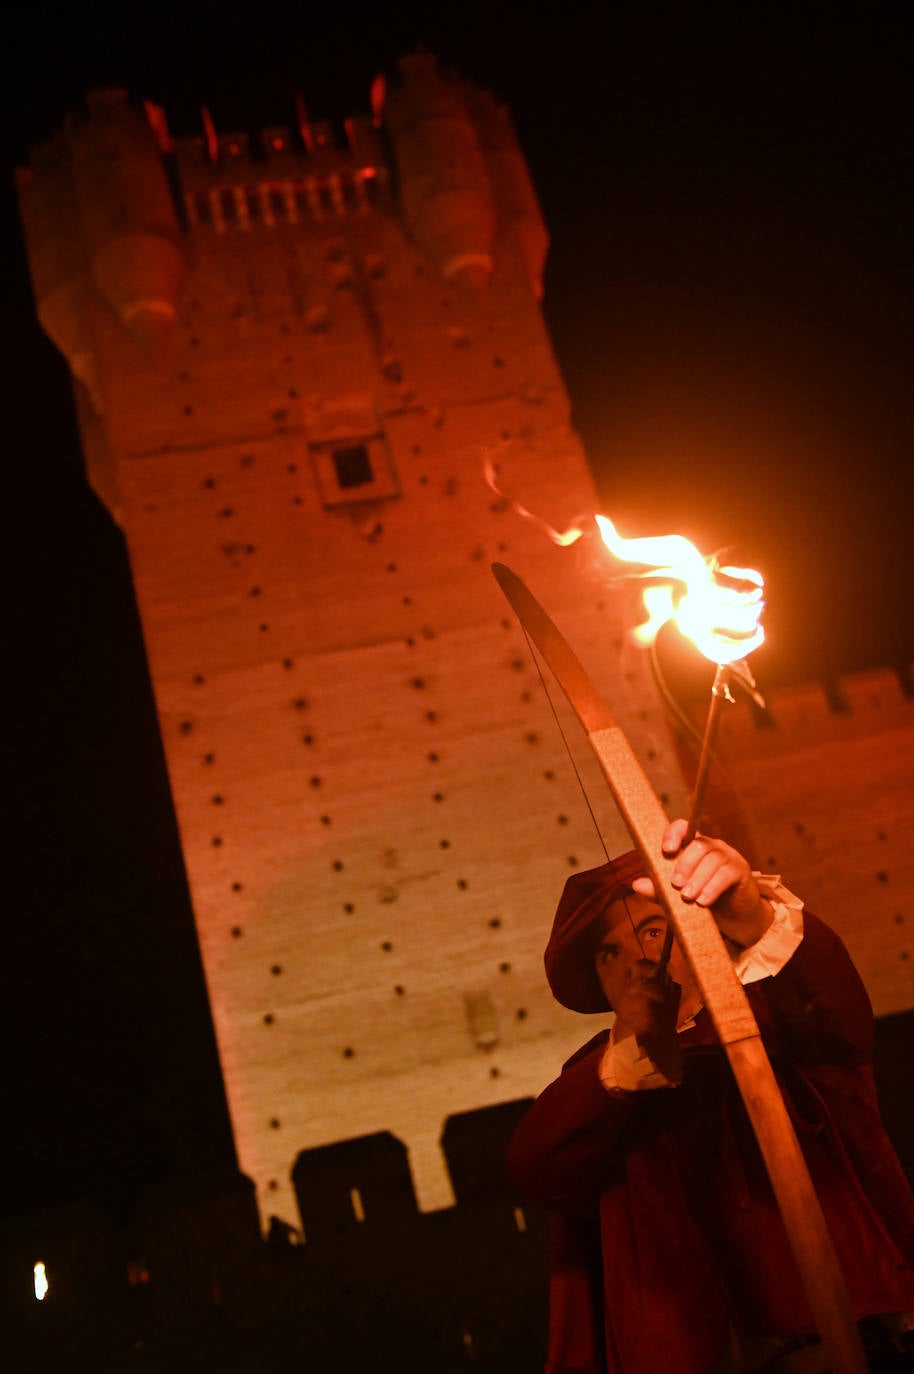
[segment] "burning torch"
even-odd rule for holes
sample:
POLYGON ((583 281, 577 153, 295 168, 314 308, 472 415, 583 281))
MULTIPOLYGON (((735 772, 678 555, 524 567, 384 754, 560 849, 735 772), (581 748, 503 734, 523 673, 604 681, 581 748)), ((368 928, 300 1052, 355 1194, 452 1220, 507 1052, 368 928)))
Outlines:
MULTIPOLYGON (((684 845, 694 839, 713 755, 722 702, 733 700, 729 685, 737 682, 761 708, 765 705, 748 663, 748 656, 763 643, 764 582, 760 573, 753 569, 722 565, 715 554, 705 558, 690 540, 681 535, 622 538, 609 518, 598 514, 594 517, 605 546, 619 562, 629 565, 621 577, 644 582, 642 597, 647 619, 630 633, 635 642, 646 648, 652 646, 662 625, 671 620, 716 668, 695 779, 684 845)), ((504 495, 498 486, 494 461, 486 458, 483 472, 488 486, 526 520, 535 524, 556 544, 565 548, 586 535, 586 520, 561 533, 536 514, 504 495)), ((660 969, 665 972, 671 947, 672 931, 668 931, 660 969)))
MULTIPOLYGON (((626 539, 619 535, 611 519, 597 514, 595 518, 604 543, 616 559, 637 567, 624 575, 645 580, 643 599, 647 619, 632 632, 634 640, 646 647, 652 644, 661 626, 671 619, 707 659, 716 665, 690 808, 684 846, 694 838, 711 763, 722 704, 733 700, 730 683, 736 680, 760 706, 764 706, 746 658, 765 640, 760 618, 764 607, 764 582, 757 570, 721 565, 715 556, 704 557, 690 540, 680 535, 626 539)), ((672 945, 672 929, 668 928, 657 976, 665 976, 672 945)))

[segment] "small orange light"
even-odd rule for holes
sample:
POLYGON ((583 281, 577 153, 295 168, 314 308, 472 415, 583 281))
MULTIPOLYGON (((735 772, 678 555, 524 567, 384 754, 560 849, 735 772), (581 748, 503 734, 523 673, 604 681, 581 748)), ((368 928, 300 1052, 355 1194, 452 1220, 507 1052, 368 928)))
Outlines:
POLYGON ((49 1284, 46 1267, 44 1262, 38 1261, 33 1265, 33 1282, 35 1298, 39 1301, 43 1301, 46 1297, 49 1291, 49 1284))

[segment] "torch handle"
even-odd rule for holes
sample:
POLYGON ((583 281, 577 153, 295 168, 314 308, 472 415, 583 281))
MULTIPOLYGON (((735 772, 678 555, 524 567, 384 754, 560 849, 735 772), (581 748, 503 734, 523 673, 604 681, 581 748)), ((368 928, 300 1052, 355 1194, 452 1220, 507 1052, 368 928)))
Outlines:
MULTIPOLYGON (((718 664, 711 690, 711 698, 706 721, 685 835, 681 845, 683 849, 692 842, 697 832, 697 825, 712 760, 722 702, 730 697, 728 685, 730 672, 729 664, 718 664)), ((672 926, 668 925, 655 977, 661 981, 665 980, 672 948, 673 936, 672 926)))
POLYGON ((703 801, 709 772, 714 753, 714 748, 722 703, 729 698, 729 687, 730 667, 726 664, 718 664, 711 690, 711 697, 693 791, 686 833, 682 844, 683 848, 693 840, 697 831, 698 819, 703 801))

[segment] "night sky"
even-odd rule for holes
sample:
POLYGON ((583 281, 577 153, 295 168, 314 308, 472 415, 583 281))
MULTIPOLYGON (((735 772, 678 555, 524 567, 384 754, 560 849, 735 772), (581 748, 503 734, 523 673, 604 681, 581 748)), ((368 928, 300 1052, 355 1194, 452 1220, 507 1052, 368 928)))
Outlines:
POLYGON ((121 538, 83 482, 66 366, 35 323, 10 174, 92 86, 119 85, 165 105, 175 135, 196 133, 202 101, 222 131, 291 122, 296 89, 316 119, 367 109, 370 79, 419 42, 510 104, 552 237, 544 310, 605 509, 627 535, 683 531, 706 550, 730 545, 733 561, 757 565, 767 575, 769 644, 753 661, 763 688, 911 662, 914 640, 910 595, 914 209, 910 70, 901 7, 549 5, 539 19, 502 5, 377 6, 365 17, 349 6, 194 2, 103 6, 31 4, 7 23, 3 266, 6 274, 6 635, 12 815, 5 910, 4 1097, 17 1128, 4 1140, 17 1188, 2 1209, 25 1210, 86 1197, 121 1204, 150 1179, 231 1161, 179 852, 121 538))

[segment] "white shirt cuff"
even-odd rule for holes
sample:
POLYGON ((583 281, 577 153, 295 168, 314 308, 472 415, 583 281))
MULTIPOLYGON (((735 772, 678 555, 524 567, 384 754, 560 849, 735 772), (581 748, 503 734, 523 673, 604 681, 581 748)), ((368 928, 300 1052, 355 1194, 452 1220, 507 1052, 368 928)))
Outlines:
POLYGON ((740 952, 734 963, 736 973, 743 985, 780 973, 802 941, 804 931, 803 902, 781 883, 780 876, 755 873, 755 878, 762 896, 768 899, 773 911, 772 924, 758 941, 740 952))
POLYGON ((602 1085, 608 1090, 636 1091, 675 1086, 657 1067, 632 1034, 617 1042, 611 1030, 609 1041, 600 1063, 599 1075, 602 1085))

